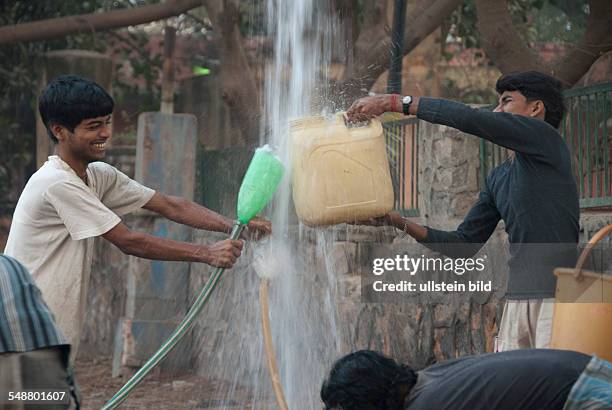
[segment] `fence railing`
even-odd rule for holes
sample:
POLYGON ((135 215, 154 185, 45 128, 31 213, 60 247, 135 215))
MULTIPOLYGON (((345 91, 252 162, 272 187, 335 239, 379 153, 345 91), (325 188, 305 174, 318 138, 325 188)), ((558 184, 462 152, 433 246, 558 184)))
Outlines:
POLYGON ((397 119, 383 122, 383 126, 385 134, 387 152, 391 173, 395 197, 395 209, 405 216, 419 216, 418 203, 418 126, 419 122, 417 118, 412 117, 408 118, 397 119))
MULTIPOLYGON (((580 208, 587 209, 612 207, 612 119, 611 115, 612 99, 612 82, 567 90, 564 95, 567 112, 560 128, 560 132, 567 143, 571 153, 574 172, 579 192, 580 208)), ((485 140, 480 140, 480 169, 481 187, 489 172, 495 167, 501 164, 507 158, 508 152, 505 148, 500 147, 485 140)))
POLYGON ((561 131, 572 153, 573 165, 579 191, 581 208, 595 208, 612 206, 612 171, 610 150, 612 146, 612 134, 611 130, 612 126, 611 110, 612 104, 612 82, 569 90, 564 93, 567 110, 567 114, 561 126, 561 131))

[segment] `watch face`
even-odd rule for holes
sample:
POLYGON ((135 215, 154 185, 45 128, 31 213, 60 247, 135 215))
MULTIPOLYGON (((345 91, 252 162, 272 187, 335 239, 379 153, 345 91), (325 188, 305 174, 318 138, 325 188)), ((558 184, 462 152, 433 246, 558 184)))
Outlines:
POLYGON ((412 97, 410 96, 404 96, 402 99, 402 103, 405 104, 410 104, 412 100, 412 97))

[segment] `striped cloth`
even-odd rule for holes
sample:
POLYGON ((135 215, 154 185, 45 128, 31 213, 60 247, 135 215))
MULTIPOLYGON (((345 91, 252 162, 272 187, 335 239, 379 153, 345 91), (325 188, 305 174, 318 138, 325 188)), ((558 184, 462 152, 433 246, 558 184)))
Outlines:
POLYGON ((15 352, 25 352, 50 346, 68 345, 67 341, 55 324, 52 314, 43 299, 41 292, 34 283, 32 277, 23 265, 11 257, 0 254, 0 353, 15 352))
POLYGON ((565 404, 563 410, 612 410, 612 363, 594 356, 571 389, 565 404))

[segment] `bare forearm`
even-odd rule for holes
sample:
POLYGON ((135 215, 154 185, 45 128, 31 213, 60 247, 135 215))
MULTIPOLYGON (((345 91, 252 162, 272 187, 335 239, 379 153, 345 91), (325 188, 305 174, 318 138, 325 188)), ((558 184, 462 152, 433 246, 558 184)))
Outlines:
POLYGON ((181 261, 210 263, 210 253, 207 245, 200 245, 163 238, 158 237, 143 233, 133 233, 133 238, 129 242, 122 245, 121 249, 124 253, 135 256, 148 259, 171 261, 181 261))
POLYGON ((125 253, 144 258, 158 260, 201 262, 217 267, 231 268, 241 253, 243 242, 239 240, 226 239, 210 245, 199 245, 157 237, 144 233, 131 231, 125 224, 120 223, 101 236, 116 246, 125 253))
POLYGON ((418 224, 412 222, 398 214, 391 214, 391 224, 396 228, 403 231, 419 241, 424 241, 427 237, 427 228, 418 224))
POLYGON ((399 228, 403 230, 418 241, 422 241, 426 240, 427 236, 427 229, 421 225, 408 221, 407 220, 402 228, 399 228))
POLYGON ((173 202, 172 211, 164 215, 169 219, 182 224, 188 225, 195 228, 213 231, 229 233, 232 229, 233 221, 211 210, 193 202, 184 199, 179 197, 167 197, 173 202))

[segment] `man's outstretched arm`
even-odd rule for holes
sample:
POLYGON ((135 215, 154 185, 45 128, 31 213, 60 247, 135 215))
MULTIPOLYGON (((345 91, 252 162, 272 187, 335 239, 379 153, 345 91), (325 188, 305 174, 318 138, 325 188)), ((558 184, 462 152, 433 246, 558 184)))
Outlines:
POLYGON ((435 251, 451 257, 472 257, 490 237, 501 217, 492 202, 490 195, 486 189, 480 193, 478 201, 472 207, 461 224, 453 231, 444 231, 435 229, 417 224, 402 216, 398 212, 393 211, 382 217, 355 223, 375 226, 390 225, 410 235, 420 243, 435 251))
MULTIPOLYGON (((488 111, 474 108, 462 103, 444 99, 421 97, 414 97, 409 107, 409 114, 416 115, 421 119, 433 123, 449 126, 487 140, 514 151, 546 158, 551 161, 556 161, 559 154, 560 136, 554 128, 543 120, 509 113, 488 111)), ((362 121, 385 112, 403 112, 403 107, 399 98, 394 98, 388 94, 364 97, 354 102, 346 112, 350 121, 362 121)))
POLYGON ((124 253, 143 258, 156 260, 201 262, 217 267, 229 268, 234 264, 241 253, 243 242, 239 240, 225 240, 209 245, 201 245, 162 238, 139 232, 132 231, 121 222, 101 236, 115 245, 124 253))
POLYGON ((381 224, 374 224, 379 225, 389 225, 394 227, 399 230, 403 231, 420 242, 426 240, 428 231, 426 227, 419 224, 413 222, 406 218, 401 216, 398 212, 391 212, 386 215, 382 218, 381 224))
POLYGON ((451 257, 470 257, 476 254, 493 233, 501 217, 493 202, 491 195, 486 187, 480 193, 477 201, 471 208, 457 229, 453 231, 443 231, 427 227, 427 235, 425 240, 419 240, 419 242, 431 249, 438 252, 451 257))
MULTIPOLYGON (((193 202, 180 197, 166 195, 156 192, 148 203, 142 207, 157 213, 173 221, 196 228, 212 231, 229 233, 232 229, 233 221, 205 207, 193 202)), ((248 228, 253 231, 256 235, 268 235, 271 231, 271 225, 269 221, 256 218, 249 223, 248 228)))

